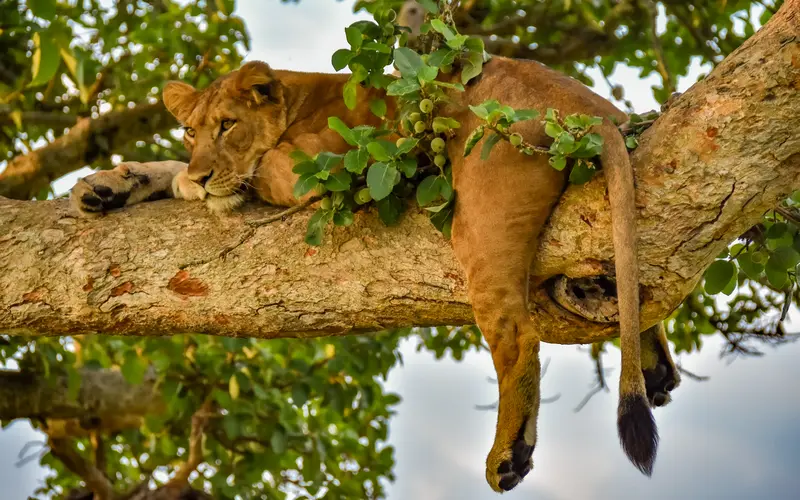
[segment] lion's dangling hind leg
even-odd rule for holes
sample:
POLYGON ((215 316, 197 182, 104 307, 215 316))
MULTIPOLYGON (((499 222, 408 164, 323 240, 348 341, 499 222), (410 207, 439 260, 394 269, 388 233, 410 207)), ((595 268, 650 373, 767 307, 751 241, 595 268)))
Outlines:
POLYGON ((507 491, 515 487, 532 468, 532 455, 537 439, 536 425, 540 399, 539 335, 531 321, 528 306, 528 274, 540 231, 559 196, 564 183, 563 175, 540 159, 522 156, 506 143, 498 143, 487 161, 471 157, 454 161, 454 182, 458 200, 453 226, 453 246, 456 256, 467 274, 469 294, 477 322, 490 347, 499 385, 498 419, 494 444, 487 458, 485 477, 495 491, 507 491), (490 182, 487 178, 487 172, 493 172, 490 182))

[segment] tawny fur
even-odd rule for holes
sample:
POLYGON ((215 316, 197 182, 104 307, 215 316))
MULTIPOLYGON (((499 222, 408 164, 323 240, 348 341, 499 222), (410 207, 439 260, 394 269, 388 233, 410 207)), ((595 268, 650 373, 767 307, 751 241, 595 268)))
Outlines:
MULTIPOLYGON (((515 108, 558 109, 562 115, 581 113, 603 117, 605 122, 595 129, 606 139, 601 161, 607 179, 612 216, 620 311, 622 370, 620 382, 620 434, 626 452, 644 472, 650 472, 655 454, 655 435, 641 359, 660 359, 650 367, 672 363, 667 348, 658 335, 642 349, 640 343, 633 176, 624 142, 612 120, 626 121, 626 115, 576 81, 535 62, 496 57, 484 66, 483 73, 462 92, 451 93, 452 102, 439 111, 460 121, 462 126, 448 144, 457 201, 452 234, 453 249, 468 278, 468 291, 477 322, 489 344, 498 379, 500 396, 496 439, 487 459, 486 478, 497 492, 513 488, 531 469, 539 405, 539 332, 528 311, 528 283, 543 283, 549 276, 529 276, 530 266, 538 245, 539 234, 566 185, 566 173, 552 169, 544 155, 524 156, 504 141, 498 144, 485 162, 476 154, 463 158, 466 137, 480 122, 466 107, 494 98, 515 108)), ((172 167, 164 169, 175 197, 202 200, 213 210, 232 210, 248 192, 273 205, 290 206, 300 202, 291 194, 297 177, 292 171, 294 163, 289 154, 297 148, 312 156, 321 151, 344 153, 349 147, 339 135, 327 128, 328 116, 337 116, 350 126, 380 123, 369 110, 370 98, 383 97, 360 87, 356 110, 347 110, 340 96, 348 75, 340 75, 273 71, 264 63, 252 62, 199 91, 183 83, 169 83, 164 90, 164 103, 186 129, 184 140, 192 158, 187 168, 179 172, 172 167)), ((551 143, 538 120, 517 123, 513 128, 529 141, 546 147, 551 143)), ((92 176, 83 181, 87 186, 97 185, 92 176)), ((87 193, 74 190, 73 199, 87 193)), ((654 386, 653 394, 663 388, 654 386)))

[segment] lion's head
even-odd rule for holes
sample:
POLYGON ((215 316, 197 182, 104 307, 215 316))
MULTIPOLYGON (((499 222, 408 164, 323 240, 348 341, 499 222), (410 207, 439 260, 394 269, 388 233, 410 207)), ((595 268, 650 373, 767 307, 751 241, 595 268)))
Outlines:
POLYGON ((202 92, 183 82, 168 82, 163 91, 163 99, 166 107, 184 127, 184 143, 191 156, 187 177, 204 189, 210 206, 231 207, 241 203, 243 190, 264 153, 275 146, 287 127, 287 118, 284 89, 267 64, 255 61, 244 65, 240 69, 218 79, 202 92))

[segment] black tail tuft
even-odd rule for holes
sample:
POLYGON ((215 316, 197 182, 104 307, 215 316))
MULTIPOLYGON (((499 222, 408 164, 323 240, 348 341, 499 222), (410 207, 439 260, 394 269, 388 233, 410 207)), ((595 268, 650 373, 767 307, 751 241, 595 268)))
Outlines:
POLYGON ((631 462, 643 473, 649 477, 652 473, 659 439, 655 421, 645 396, 634 394, 620 396, 618 411, 618 431, 622 447, 631 462))

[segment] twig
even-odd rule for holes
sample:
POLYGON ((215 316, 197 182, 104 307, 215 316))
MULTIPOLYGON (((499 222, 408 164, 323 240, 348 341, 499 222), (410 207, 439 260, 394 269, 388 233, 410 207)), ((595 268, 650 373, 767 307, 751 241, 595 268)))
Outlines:
POLYGON ((650 13, 650 28, 649 33, 651 44, 656 56, 657 65, 658 71, 662 77, 663 82, 665 87, 668 91, 668 96, 675 92, 675 84, 674 79, 667 66, 664 51, 658 36, 657 29, 657 23, 658 11, 654 0, 644 0, 646 10, 650 13))
POLYGON ((707 381, 711 378, 708 376, 703 376, 695 374, 686 369, 679 365, 677 365, 678 372, 682 374, 693 380, 701 382, 703 381, 707 381))
POLYGON ((268 217, 261 219, 254 220, 245 222, 249 225, 258 227, 280 220, 285 220, 285 218, 298 212, 301 211, 314 203, 321 200, 322 196, 314 196, 299 204, 291 207, 283 211, 268 217))
POLYGON ((774 210, 783 217, 796 225, 800 226, 800 216, 785 208, 781 207, 778 207, 774 210))
POLYGON ((591 390, 576 407, 574 410, 575 413, 580 412, 585 405, 591 400, 593 396, 602 391, 608 391, 608 387, 605 378, 605 371, 602 364, 602 346, 597 346, 598 342, 592 345, 592 356, 595 361, 596 386, 591 390))

